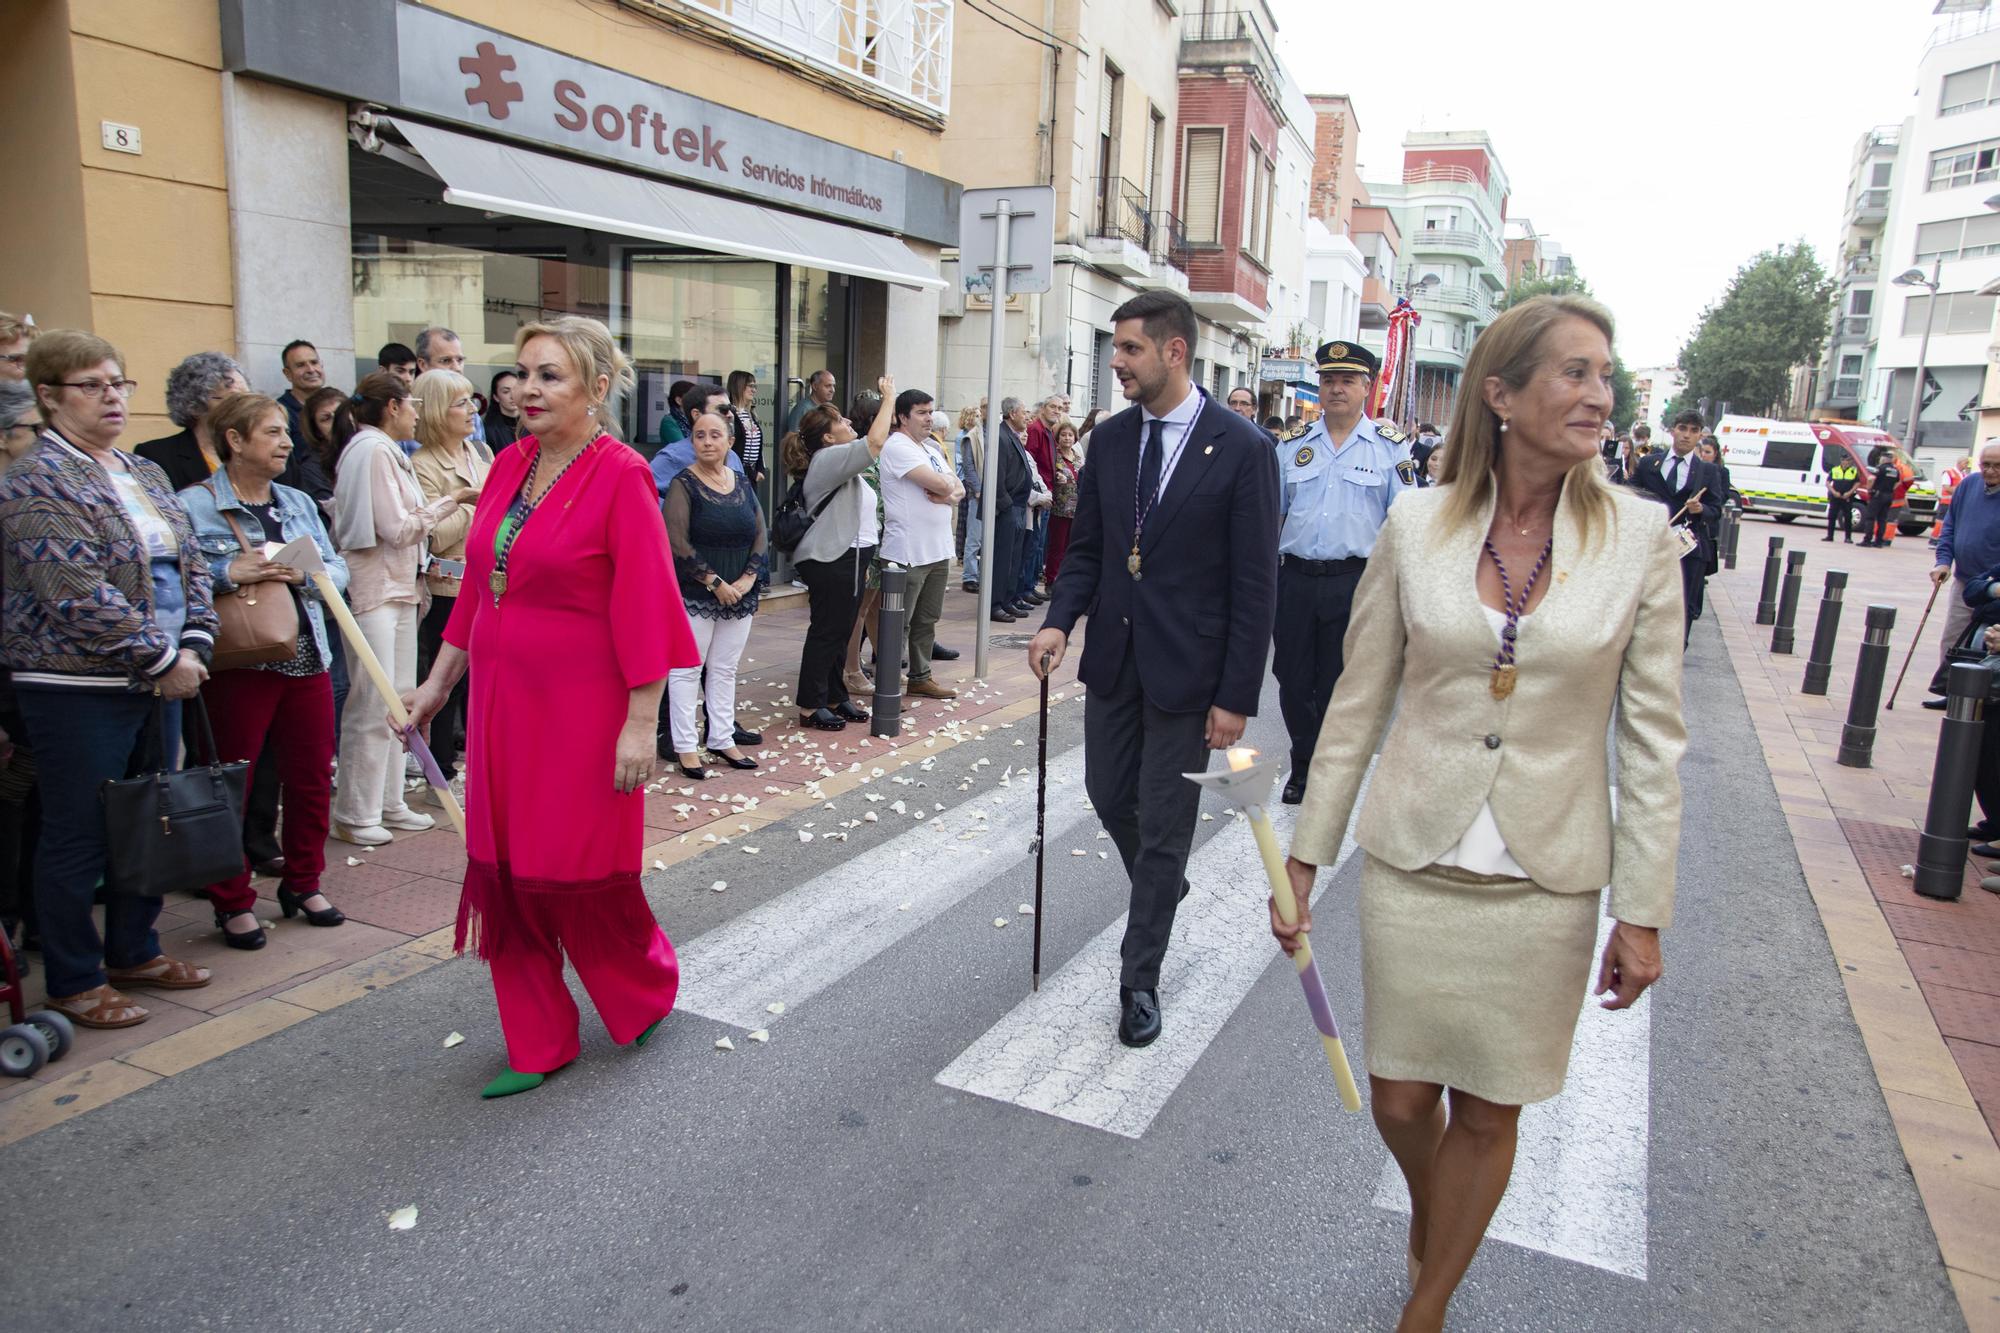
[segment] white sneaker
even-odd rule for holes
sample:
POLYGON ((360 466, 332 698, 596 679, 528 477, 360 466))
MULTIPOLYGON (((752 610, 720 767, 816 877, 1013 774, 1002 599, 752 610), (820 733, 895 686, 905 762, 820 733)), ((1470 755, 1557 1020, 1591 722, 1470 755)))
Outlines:
POLYGON ((421 762, 414 753, 406 753, 405 772, 406 778, 413 778, 421 780, 425 777, 421 762))
POLYGON ((331 836, 342 841, 366 847, 385 845, 394 841, 393 834, 380 825, 357 827, 345 825, 336 821, 331 824, 331 836))
POLYGON ((424 831, 435 827, 435 820, 429 815, 406 807, 398 811, 385 810, 381 821, 383 826, 392 829, 410 831, 424 831))

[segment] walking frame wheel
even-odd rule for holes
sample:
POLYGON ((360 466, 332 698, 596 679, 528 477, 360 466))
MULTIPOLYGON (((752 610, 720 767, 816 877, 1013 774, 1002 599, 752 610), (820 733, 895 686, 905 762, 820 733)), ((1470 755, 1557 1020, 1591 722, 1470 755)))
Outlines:
POLYGON ((0 1030, 0 1075, 17 1078, 29 1077, 40 1071, 50 1058, 50 1044, 40 1029, 24 1022, 0 1030))

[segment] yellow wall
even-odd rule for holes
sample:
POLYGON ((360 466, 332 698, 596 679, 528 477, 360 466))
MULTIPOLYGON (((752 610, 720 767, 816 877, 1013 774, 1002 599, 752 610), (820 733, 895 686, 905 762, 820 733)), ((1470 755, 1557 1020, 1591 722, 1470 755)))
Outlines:
POLYGON ((234 347, 230 247, 223 154, 219 29, 215 0, 147 0, 142 5, 105 0, 12 0, 0 14, 0 30, 26 34, 7 59, 9 100, 34 120, 7 137, 6 176, 36 199, 26 244, 12 243, 0 303, 30 309, 42 326, 83 325, 118 345, 140 386, 123 442, 127 446, 174 430, 164 413, 165 379, 173 364, 190 352, 234 347), (107 120, 139 126, 144 153, 136 156, 103 149, 100 122, 107 120), (10 156, 27 149, 25 163, 10 156))
MULTIPOLYGON (((718 46, 629 9, 594 0, 428 0, 433 8, 581 58, 885 158, 900 150, 907 165, 935 173, 940 163, 939 135, 931 129, 810 82, 788 70, 718 46)), ((961 9, 956 18, 962 34, 968 13, 961 9)))

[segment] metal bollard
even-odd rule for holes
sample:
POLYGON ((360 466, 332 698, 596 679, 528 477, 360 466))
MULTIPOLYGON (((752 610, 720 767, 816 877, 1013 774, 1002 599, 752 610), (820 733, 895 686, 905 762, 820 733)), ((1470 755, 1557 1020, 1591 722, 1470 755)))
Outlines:
POLYGON ((1960 894, 1970 843, 1967 833, 1992 672, 1982 664, 1956 663, 1947 674, 1946 707, 1940 730, 1924 829, 1920 835, 1914 878, 1916 892, 1931 899, 1956 900, 1960 894))
POLYGON ((1773 624, 1776 617, 1776 604, 1782 574, 1784 539, 1774 535, 1769 540, 1761 590, 1754 623, 1761 625, 1773 624))
POLYGON ((900 565, 885 563, 881 572, 879 615, 875 644, 876 654, 871 734, 880 737, 893 737, 901 734, 900 714, 903 696, 901 662, 905 639, 907 570, 900 565))
POLYGON ((1722 509, 1716 539, 1716 550, 1719 558, 1726 562, 1738 515, 1733 506, 1725 504, 1722 509))
POLYGON ((1802 587, 1803 569, 1807 556, 1803 551, 1789 552, 1771 645, 1771 653, 1790 655, 1794 649, 1796 615, 1802 587))
POLYGON ((1872 765, 1872 749, 1877 729, 1876 724, 1884 679, 1890 655, 1890 638, 1896 618, 1896 607, 1877 604, 1868 607, 1865 617, 1864 637, 1860 648, 1847 721, 1843 728, 1836 762, 1843 766, 1865 768, 1872 765))
POLYGON ((1724 553, 1725 566, 1732 571, 1737 565, 1738 546, 1742 525, 1742 508, 1732 500, 1725 508, 1725 513, 1730 517, 1724 553))
POLYGON ((1836 570, 1827 572, 1812 645, 1810 649, 1801 694, 1825 696, 1827 692, 1848 573, 1836 570))

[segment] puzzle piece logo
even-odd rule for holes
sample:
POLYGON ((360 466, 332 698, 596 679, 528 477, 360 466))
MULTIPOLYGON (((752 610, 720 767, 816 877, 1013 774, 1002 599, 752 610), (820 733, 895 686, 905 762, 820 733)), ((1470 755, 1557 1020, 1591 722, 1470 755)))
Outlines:
POLYGON ((484 104, 493 119, 504 120, 509 117, 512 103, 522 100, 524 95, 521 85, 503 76, 517 68, 514 56, 500 54, 491 41, 483 41, 477 45, 474 56, 461 58, 458 63, 462 73, 475 78, 475 84, 464 92, 468 105, 484 104))

